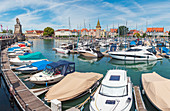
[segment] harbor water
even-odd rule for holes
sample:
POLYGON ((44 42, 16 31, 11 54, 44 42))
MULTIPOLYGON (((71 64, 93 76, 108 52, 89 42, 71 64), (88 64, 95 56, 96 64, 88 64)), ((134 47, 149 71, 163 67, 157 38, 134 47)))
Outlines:
MULTIPOLYGON (((66 60, 75 62, 75 70, 79 72, 95 72, 100 73, 104 75, 106 74, 108 70, 113 69, 122 69, 126 70, 129 77, 131 77, 131 80, 134 86, 135 85, 141 86, 141 74, 146 73, 150 73, 155 72, 166 78, 170 79, 170 73, 169 75, 170 69, 170 59, 163 58, 163 60, 157 61, 139 61, 141 62, 135 61, 124 61, 112 59, 109 57, 104 57, 100 59, 92 58, 88 58, 81 56, 78 55, 80 54, 73 54, 65 55, 57 53, 51 49, 57 47, 58 47, 60 43, 64 42, 68 42, 65 40, 57 40, 49 39, 51 40, 45 39, 47 40, 39 39, 31 39, 32 42, 33 40, 33 45, 31 48, 33 52, 37 52, 38 51, 42 53, 49 61, 51 61, 55 62, 62 59, 62 60, 66 60)), ((77 105, 83 102, 89 95, 85 96, 75 100, 63 102, 62 104, 64 109, 66 109, 77 105)), ((5 96, 4 90, 0 87, 1 96, 0 103, 0 108, 4 108, 4 110, 2 111, 6 111, 7 108, 11 107, 9 101, 8 103, 9 99, 5 96), (1 102, 5 101, 4 102, 4 103, 1 102)), ((30 89, 31 88, 44 87, 41 85, 35 85, 28 81, 26 82, 23 80, 28 77, 29 77, 29 75, 19 74, 18 75, 30 89)), ((148 111, 156 111, 155 107, 151 104, 145 95, 143 97, 145 105, 148 111)), ((85 104, 85 110, 89 111, 88 106, 88 102, 86 106, 85 104)), ((133 103, 132 111, 136 110, 135 109, 135 106, 133 103)), ((108 48, 101 48, 101 51, 104 51, 108 48)), ((44 95, 43 95, 39 98, 44 99, 44 95)), ((2 80, 1 82, 1 87, 2 85, 2 80)), ((16 110, 18 109, 14 109, 12 110, 16 110)))

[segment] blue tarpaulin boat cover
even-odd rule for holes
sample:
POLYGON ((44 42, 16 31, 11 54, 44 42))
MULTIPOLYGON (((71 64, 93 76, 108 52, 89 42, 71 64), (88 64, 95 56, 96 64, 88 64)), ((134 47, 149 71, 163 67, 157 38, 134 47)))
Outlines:
POLYGON ((14 51, 16 49, 20 49, 20 47, 11 47, 13 48, 8 48, 8 52, 14 51))
POLYGON ((45 69, 46 65, 51 63, 53 62, 42 60, 44 61, 35 62, 31 64, 32 66, 37 67, 38 71, 43 70, 45 69))
POLYGON ((130 44, 131 45, 136 45, 136 42, 135 41, 131 41, 130 44))
POLYGON ((41 54, 43 53, 37 52, 33 53, 31 53, 27 55, 19 56, 18 56, 20 60, 35 60, 46 59, 48 59, 41 54))
MULTIPOLYGON (((165 47, 162 47, 162 52, 168 54, 169 53, 169 49, 165 47)), ((161 50, 161 48, 158 49, 161 50)))
POLYGON ((64 70, 60 73, 65 76, 69 73, 71 73, 75 71, 75 63, 74 62, 70 62, 65 60, 60 60, 57 62, 53 62, 47 65, 47 66, 51 66, 55 71, 55 67, 56 68, 60 66, 66 66, 62 69, 64 70), (70 72, 65 71, 67 70, 68 67, 69 69, 69 65, 74 65, 74 67, 72 71, 70 72))

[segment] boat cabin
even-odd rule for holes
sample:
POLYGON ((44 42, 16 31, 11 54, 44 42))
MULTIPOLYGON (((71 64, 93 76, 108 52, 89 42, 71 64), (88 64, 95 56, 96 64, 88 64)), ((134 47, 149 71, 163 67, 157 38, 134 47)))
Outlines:
POLYGON ((67 74, 75 72, 75 63, 73 62, 71 62, 63 60, 59 60, 58 62, 53 62, 49 64, 48 63, 46 67, 43 72, 43 73, 49 75, 49 76, 61 74, 61 75, 66 76, 67 74))

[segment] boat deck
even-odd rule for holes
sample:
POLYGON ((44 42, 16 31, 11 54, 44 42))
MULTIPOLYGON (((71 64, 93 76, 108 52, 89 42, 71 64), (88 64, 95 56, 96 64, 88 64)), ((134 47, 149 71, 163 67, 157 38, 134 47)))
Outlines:
POLYGON ((135 86, 133 87, 134 91, 135 103, 137 111, 147 111, 142 98, 139 86, 135 86))
POLYGON ((29 89, 18 77, 15 73, 11 70, 9 60, 7 54, 7 49, 4 49, 1 53, 1 57, 3 76, 5 78, 6 82, 11 94, 12 94, 15 99, 21 108, 22 110, 31 111, 35 110, 38 111, 51 111, 50 107, 46 105, 43 101, 33 94, 29 89))

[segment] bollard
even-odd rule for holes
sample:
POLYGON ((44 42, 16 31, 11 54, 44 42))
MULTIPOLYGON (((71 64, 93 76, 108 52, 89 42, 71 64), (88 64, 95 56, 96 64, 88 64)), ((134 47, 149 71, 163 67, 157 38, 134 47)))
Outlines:
POLYGON ((57 100, 58 99, 54 99, 52 100, 51 101, 51 110, 54 111, 62 111, 62 106, 61 101, 57 100))

